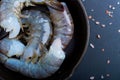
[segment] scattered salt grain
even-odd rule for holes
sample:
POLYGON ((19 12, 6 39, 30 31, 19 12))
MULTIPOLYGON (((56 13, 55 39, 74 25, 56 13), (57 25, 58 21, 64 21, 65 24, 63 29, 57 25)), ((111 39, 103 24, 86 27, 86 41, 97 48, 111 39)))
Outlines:
POLYGON ((82 0, 82 2, 85 2, 85 0, 82 0))
POLYGON ((94 80, 95 78, 96 77, 92 76, 91 75, 90 80, 94 80))
POLYGON ((103 28, 107 26, 105 24, 101 24, 102 29, 103 28))
POLYGON ((99 34, 96 36, 99 40, 101 37, 101 35, 99 34))
POLYGON ((115 10, 115 7, 112 7, 113 10, 115 10))
POLYGON ((112 22, 110 22, 109 25, 112 25, 112 22))
POLYGON ((104 77, 105 76, 101 75, 101 79, 104 79, 104 77))
POLYGON ((95 9, 91 9, 92 13, 94 10, 95 9))
MULTIPOLYGON (((105 12, 109 17, 113 17, 113 14, 112 16, 113 12, 113 11, 106 10, 105 12)), ((113 9, 114 9, 114 8, 113 7, 113 9)))
POLYGON ((88 19, 92 19, 92 16, 88 16, 88 19))
POLYGON ((112 5, 109 5, 109 8, 112 8, 112 5))
POLYGON ((119 5, 120 3, 118 0, 117 4, 119 5))
POLYGON ((106 49, 102 48, 101 51, 104 52, 105 50, 106 49))
POLYGON ((92 17, 92 21, 95 21, 94 17, 93 19, 92 17))
POLYGON ((95 48, 93 44, 91 43, 90 42, 90 47, 93 48, 95 48))
POLYGON ((110 74, 106 74, 107 77, 110 77, 110 74))
POLYGON ((98 25, 101 23, 97 21, 95 23, 98 25))
POLYGON ((118 29, 119 34, 120 33, 120 29, 118 29))
POLYGON ((110 64, 110 60, 108 58, 107 63, 108 64, 110 64))

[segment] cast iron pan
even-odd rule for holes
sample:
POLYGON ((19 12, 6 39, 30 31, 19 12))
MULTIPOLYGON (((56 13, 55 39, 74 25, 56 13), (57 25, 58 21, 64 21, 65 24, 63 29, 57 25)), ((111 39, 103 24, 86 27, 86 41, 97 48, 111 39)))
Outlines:
MULTIPOLYGON (((68 46, 65 50, 67 53, 66 58, 59 70, 54 74, 51 76, 45 79, 41 79, 44 80, 65 80, 69 79, 72 74, 73 74, 74 70, 80 62, 82 58, 85 53, 87 46, 89 38, 89 26, 87 16, 84 8, 80 0, 59 0, 65 2, 66 2, 67 5, 69 9, 73 19, 75 27, 74 28, 74 34, 73 38, 68 46)), ((0 65, 0 78, 1 76, 0 80, 34 80, 36 79, 32 79, 24 76, 18 73, 11 71, 7 69, 1 64, 0 65)))

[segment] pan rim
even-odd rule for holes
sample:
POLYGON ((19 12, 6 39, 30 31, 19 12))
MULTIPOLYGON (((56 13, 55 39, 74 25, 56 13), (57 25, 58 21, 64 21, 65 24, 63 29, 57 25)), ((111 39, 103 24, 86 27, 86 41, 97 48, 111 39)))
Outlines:
POLYGON ((87 50, 89 44, 90 32, 90 26, 87 13, 85 8, 81 0, 77 0, 79 3, 81 7, 84 14, 84 16, 86 23, 85 21, 86 25, 86 31, 87 33, 85 46, 82 54, 80 59, 79 59, 77 63, 71 71, 71 74, 67 75, 69 76, 64 79, 67 80, 71 78, 79 64, 80 64, 87 50))

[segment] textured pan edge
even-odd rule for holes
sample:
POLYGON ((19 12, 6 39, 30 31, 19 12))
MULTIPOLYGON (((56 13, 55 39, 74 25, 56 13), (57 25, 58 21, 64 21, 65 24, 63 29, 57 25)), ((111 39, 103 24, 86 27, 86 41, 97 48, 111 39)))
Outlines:
POLYGON ((90 26, 87 13, 85 8, 82 2, 80 1, 82 0, 77 0, 79 3, 81 7, 84 14, 85 19, 86 23, 85 21, 87 28, 86 26, 87 30, 86 42, 83 53, 81 57, 78 62, 72 70, 71 74, 68 74, 70 75, 66 78, 65 79, 65 80, 69 80, 72 76, 74 73, 74 72, 82 60, 87 50, 89 42, 90 32, 90 26))

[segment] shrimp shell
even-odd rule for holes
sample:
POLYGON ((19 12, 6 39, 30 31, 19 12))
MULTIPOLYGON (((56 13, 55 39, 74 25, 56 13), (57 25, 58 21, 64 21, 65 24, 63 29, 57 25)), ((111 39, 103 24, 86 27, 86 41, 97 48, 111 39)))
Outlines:
POLYGON ((63 44, 63 48, 65 48, 68 44, 72 38, 74 29, 74 26, 72 18, 66 4, 63 2, 60 3, 63 5, 64 11, 62 12, 54 9, 48 6, 50 13, 51 18, 54 26, 54 39, 53 40, 57 38, 61 38, 62 44, 63 44))

